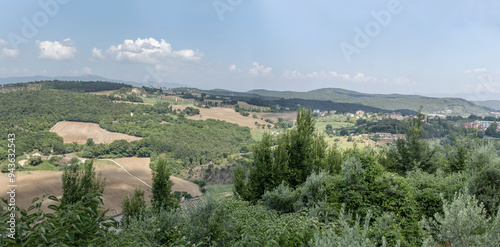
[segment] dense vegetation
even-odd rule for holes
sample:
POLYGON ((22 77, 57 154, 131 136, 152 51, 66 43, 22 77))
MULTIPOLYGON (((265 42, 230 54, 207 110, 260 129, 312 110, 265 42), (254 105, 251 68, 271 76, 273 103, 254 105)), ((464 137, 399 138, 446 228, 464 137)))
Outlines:
POLYGON ((97 92, 102 91, 117 90, 123 88, 132 88, 132 86, 128 84, 103 81, 67 81, 54 80, 50 81, 36 81, 24 83, 20 83, 8 84, 2 86, 8 88, 24 87, 28 85, 32 85, 36 84, 41 85, 41 89, 52 89, 72 91, 79 92, 97 92))
MULTIPOLYGON (((179 160, 185 165, 205 163, 213 159, 220 158, 225 154, 234 153, 252 142, 249 129, 233 124, 216 120, 199 121, 186 119, 181 116, 198 113, 188 108, 185 112, 176 113, 167 103, 160 103, 153 106, 118 103, 114 102, 106 96, 93 95, 59 90, 41 90, 37 91, 23 90, 9 93, 0 94, 0 126, 0 135, 5 137, 9 133, 16 133, 16 151, 18 155, 37 149, 47 155, 52 153, 59 154, 73 152, 82 152, 83 156, 89 158, 135 156, 148 157, 165 153, 171 158, 179 160), (103 128, 112 131, 143 137, 140 141, 129 142, 118 140, 110 144, 95 144, 89 141, 87 145, 69 144, 63 144, 63 139, 54 133, 47 131, 56 123, 65 120, 98 123, 103 128), (133 118, 130 113, 134 113, 133 118)), ((7 143, 2 139, 0 150, 0 159, 5 159, 7 143)))
MULTIPOLYGON (((374 122, 359 121, 356 127, 359 133, 371 131, 406 133, 406 139, 397 139, 396 144, 377 149, 356 147, 344 150, 334 146, 328 146, 322 134, 316 131, 312 111, 299 108, 296 126, 278 135, 265 134, 250 152, 245 148, 252 142, 249 129, 217 120, 198 121, 185 119, 184 115, 198 114, 193 107, 177 113, 167 102, 148 105, 116 103, 109 97, 57 90, 20 91, 0 94, 0 136, 15 132, 17 154, 37 149, 46 154, 76 152, 86 157, 153 156, 153 198, 144 198, 144 192, 139 188, 122 200, 124 218, 120 224, 105 215, 102 200, 104 182, 90 161, 82 165, 75 162, 63 172, 63 196, 59 199, 53 196, 43 197, 51 201, 50 211, 41 211, 41 200, 35 197, 32 207, 27 210, 16 208, 17 216, 11 217, 7 200, 0 202, 0 231, 8 234, 11 218, 16 222, 16 239, 0 237, 0 245, 41 246, 329 246, 500 246, 500 158, 497 140, 478 136, 476 132, 467 132, 449 119, 423 121, 423 114, 405 121, 385 120, 374 122), (251 162, 241 162, 234 170, 234 196, 218 198, 208 195, 181 204, 171 192, 170 174, 178 165, 195 166, 244 150, 251 162), (62 138, 47 130, 60 120, 93 122, 108 130, 143 137, 139 142, 116 141, 110 144, 96 144, 90 138, 85 145, 63 144, 62 138)), ((46 161, 33 157, 28 163, 39 167, 45 163, 58 164, 57 158, 46 161)), ((5 158, 7 143, 1 142, 0 157, 5 158)))
MULTIPOLYGON (((489 141, 477 139, 473 136, 459 137, 445 151, 439 146, 432 147, 423 138, 422 116, 413 120, 410 128, 406 129, 407 139, 399 139, 397 145, 382 151, 355 148, 343 151, 325 146, 321 136, 316 134, 310 112, 301 109, 298 114, 298 125, 275 139, 268 135, 253 147, 254 165, 242 166, 235 171, 235 192, 240 198, 216 198, 209 196, 179 207, 170 193, 168 162, 162 158, 152 166, 155 170, 152 203, 148 206, 140 190, 124 200, 124 210, 127 214, 119 232, 109 229, 113 221, 92 209, 99 205, 100 179, 93 171, 91 164, 85 164, 83 170, 70 169, 65 172, 65 191, 73 191, 83 200, 55 199, 54 213, 37 212, 33 213, 22 211, 19 222, 18 233, 29 231, 28 235, 18 234, 17 243, 27 244, 41 237, 46 244, 87 244, 113 246, 311 246, 498 246, 500 241, 500 157, 489 141), (91 190, 81 190, 86 187, 95 188, 91 190)), ((2 215, 3 224, 9 216, 6 210, 2 215)), ((1 230, 7 229, 4 223, 1 230)), ((35 204, 36 210, 41 204, 35 204)))

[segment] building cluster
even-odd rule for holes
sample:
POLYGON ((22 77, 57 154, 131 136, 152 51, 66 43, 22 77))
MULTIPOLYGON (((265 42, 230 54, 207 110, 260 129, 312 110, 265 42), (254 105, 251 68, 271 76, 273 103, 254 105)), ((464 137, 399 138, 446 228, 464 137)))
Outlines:
MULTIPOLYGON (((466 128, 476 129, 480 131, 485 131, 492 123, 496 123, 493 121, 483 121, 478 120, 471 122, 467 122, 463 124, 463 127, 466 128)), ((500 131, 500 125, 498 126, 497 127, 497 131, 500 131)))
POLYGON ((377 132, 375 133, 371 133, 370 135, 374 136, 372 137, 378 136, 380 139, 385 140, 392 140, 405 139, 405 134, 394 134, 381 132, 377 132))

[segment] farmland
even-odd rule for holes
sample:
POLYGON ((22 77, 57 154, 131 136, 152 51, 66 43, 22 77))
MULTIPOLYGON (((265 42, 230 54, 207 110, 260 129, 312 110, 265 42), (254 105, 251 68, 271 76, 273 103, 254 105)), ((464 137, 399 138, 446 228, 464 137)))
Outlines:
MULTIPOLYGON (((198 115, 186 117, 186 118, 195 120, 199 120, 216 119, 232 123, 238 124, 239 126, 246 127, 253 129, 257 128, 255 121, 262 125, 267 125, 268 123, 260 119, 256 119, 251 116, 243 116, 235 111, 234 109, 230 108, 213 107, 211 108, 201 108, 195 107, 200 110, 200 114, 198 115)), ((174 105, 173 108, 182 110, 189 106, 193 107, 192 105, 174 105)))
MULTIPOLYGON (((121 210, 121 202, 126 194, 132 194, 136 186, 140 186, 145 192, 145 198, 148 200, 151 194, 151 189, 133 176, 137 177, 150 185, 152 184, 151 170, 149 167, 150 158, 138 158, 132 157, 130 158, 119 158, 115 160, 127 170, 132 176, 110 160, 96 160, 94 163, 96 168, 96 172, 101 172, 105 179, 105 189, 103 195, 104 207, 114 210, 119 213, 121 210)), ((62 182, 61 178, 63 171, 20 171, 16 173, 16 183, 18 184, 16 196, 17 205, 19 205, 23 208, 28 208, 31 202, 34 197, 41 197, 45 194, 49 194, 58 197, 62 196, 62 182)), ((194 196, 201 195, 198 185, 176 177, 171 176, 171 180, 174 182, 173 191, 185 191, 194 196)), ((1 194, 7 193, 8 178, 6 173, 1 173, 0 185, 2 189, 1 194)), ((45 208, 50 204, 47 204, 43 206, 45 208)))
POLYGON ((88 138, 92 138, 96 144, 104 143, 111 143, 116 140, 122 140, 131 141, 138 140, 142 139, 142 138, 124 134, 111 132, 101 128, 98 124, 92 123, 77 122, 67 121, 63 121, 56 124, 51 130, 53 132, 64 138, 64 143, 71 143, 75 142, 79 144, 85 144, 88 138))

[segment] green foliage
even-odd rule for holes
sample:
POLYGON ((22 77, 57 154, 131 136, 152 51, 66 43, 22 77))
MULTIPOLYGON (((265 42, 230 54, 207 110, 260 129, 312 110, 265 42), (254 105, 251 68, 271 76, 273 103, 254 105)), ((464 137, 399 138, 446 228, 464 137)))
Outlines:
POLYGON ((319 247, 342 246, 356 246, 373 247, 377 246, 375 242, 368 237, 369 224, 370 220, 370 214, 366 218, 362 229, 360 232, 360 217, 357 217, 354 223, 351 226, 352 217, 345 214, 343 209, 342 209, 339 216, 338 223, 338 228, 340 229, 335 229, 335 224, 329 227, 323 231, 319 232, 314 235, 314 238, 309 241, 309 246, 319 247))
POLYGON ((33 157, 29 159, 27 163, 28 165, 32 166, 36 166, 42 163, 42 161, 41 157, 33 157))
POLYGON ((271 135, 267 133, 264 134, 262 140, 255 145, 253 151, 254 161, 254 165, 250 170, 246 187, 248 191, 247 196, 242 198, 248 200, 255 201, 261 198, 265 191, 269 191, 284 182, 294 188, 303 183, 312 172, 322 169, 333 170, 327 162, 329 158, 328 154, 335 155, 335 152, 327 152, 327 145, 322 135, 314 135, 314 128, 315 123, 310 110, 300 109, 297 113, 297 127, 278 136, 275 147, 273 147, 273 141, 271 135))
POLYGON ((175 198, 171 190, 173 183, 170 179, 170 173, 168 165, 167 160, 163 158, 159 158, 156 162, 155 168, 153 172, 153 179, 151 203, 154 209, 158 209, 160 208, 167 209, 178 208, 178 202, 175 198))
POLYGON ((431 232, 438 243, 448 243, 454 246, 498 246, 500 243, 500 218, 497 213, 496 218, 491 217, 487 217, 486 211, 483 206, 474 196, 467 193, 457 193, 452 201, 443 199, 443 214, 436 214, 433 219, 425 219, 421 221, 422 226, 431 232))
POLYGON ((410 127, 406 130, 406 139, 399 138, 396 142, 396 149, 390 149, 386 157, 391 161, 387 168, 402 175, 409 171, 419 168, 425 171, 431 171, 435 169, 432 159, 436 150, 431 148, 427 142, 422 139, 424 135, 424 130, 422 126, 422 121, 424 118, 423 114, 419 113, 417 118, 412 118, 410 127))
POLYGON ((136 187, 133 195, 125 195, 125 197, 123 201, 122 202, 122 221, 126 224, 130 223, 130 219, 133 219, 139 217, 142 211, 146 210, 146 202, 144 198, 144 190, 141 189, 141 187, 136 187))
POLYGON ((104 192, 105 181, 102 177, 101 173, 96 174, 93 165, 93 160, 82 165, 83 167, 76 165, 72 165, 62 173, 62 186, 63 194, 61 200, 61 205, 69 205, 81 202, 84 206, 93 208, 93 210, 97 210, 98 203, 96 202, 95 198, 88 195, 100 195, 104 192))
POLYGON ((186 230, 186 220, 178 210, 166 209, 163 208, 155 209, 148 207, 143 209, 139 216, 131 219, 113 239, 113 246, 169 246, 173 244, 179 244, 183 243, 186 230))
POLYGON ((282 213, 289 213, 294 212, 294 204, 297 202, 298 198, 296 191, 287 186, 283 183, 271 191, 266 191, 262 197, 264 204, 267 208, 275 210, 282 213))
POLYGON ((497 137, 497 130, 498 124, 496 123, 492 123, 485 131, 485 135, 493 137, 497 137))

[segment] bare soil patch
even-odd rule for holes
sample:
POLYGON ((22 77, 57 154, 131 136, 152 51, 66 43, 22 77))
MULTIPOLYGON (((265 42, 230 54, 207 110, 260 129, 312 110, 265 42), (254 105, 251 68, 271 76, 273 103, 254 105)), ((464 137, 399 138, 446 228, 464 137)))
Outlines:
POLYGON ((128 135, 120 133, 111 132, 102 128, 98 124, 92 123, 64 121, 63 121, 58 123, 53 127, 52 126, 51 132, 54 132, 60 136, 64 138, 64 143, 69 143, 76 142, 80 144, 85 144, 88 138, 93 138, 94 142, 98 144, 101 143, 111 143, 116 140, 123 140, 129 141, 139 140, 143 138, 128 135))
POLYGON ((199 108, 192 105, 172 105, 173 109, 179 109, 183 110, 187 107, 191 107, 196 108, 200 110, 200 114, 193 116, 187 116, 186 118, 195 120, 199 120, 216 119, 232 123, 238 124, 239 126, 248 127, 252 129, 256 129, 258 127, 254 124, 257 122, 262 125, 267 125, 268 123, 260 119, 253 118, 251 112, 249 116, 243 116, 231 108, 214 107, 210 108, 199 108))
POLYGON ((297 113, 295 112, 284 112, 282 113, 256 113, 259 118, 267 119, 268 118, 272 120, 276 123, 277 123, 279 118, 282 118, 287 120, 294 121, 296 120, 297 113))
MULTIPOLYGON (((151 194, 151 189, 135 178, 131 176, 122 169, 112 162, 107 160, 95 160, 96 173, 101 172, 103 177, 106 178, 103 198, 104 206, 113 210, 117 213, 121 213, 121 202, 126 194, 132 194, 136 186, 140 186, 145 192, 145 199, 149 202, 151 194)), ((25 209, 29 207, 33 198, 42 196, 48 194, 58 197, 62 197, 62 171, 34 171, 28 172, 24 171, 16 172, 16 205, 20 206, 25 209)), ((115 160, 132 174, 150 185, 152 184, 151 171, 149 167, 150 158, 119 158, 115 160)), ((174 182, 173 191, 185 191, 194 196, 202 195, 197 184, 175 177, 171 176, 170 179, 174 182)), ((8 178, 6 173, 0 173, 1 196, 5 197, 8 190, 8 178)), ((50 199, 43 203, 43 209, 47 209, 50 199)))

